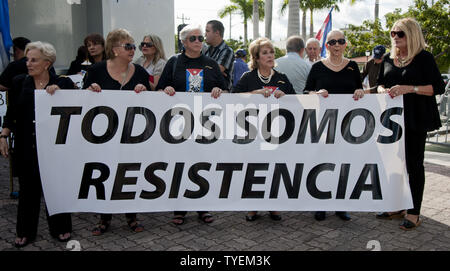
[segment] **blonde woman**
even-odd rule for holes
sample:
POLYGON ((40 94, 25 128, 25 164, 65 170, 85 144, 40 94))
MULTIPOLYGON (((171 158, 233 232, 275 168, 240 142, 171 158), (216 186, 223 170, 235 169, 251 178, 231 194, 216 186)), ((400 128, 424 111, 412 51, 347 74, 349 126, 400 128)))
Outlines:
POLYGON ((151 90, 155 90, 166 63, 166 59, 164 51, 163 44, 161 40, 158 36, 150 34, 150 35, 145 36, 143 40, 139 46, 139 48, 143 55, 135 61, 135 63, 142 66, 149 74, 149 78, 151 90))
POLYGON ((413 230, 422 222, 419 218, 424 189, 425 177, 423 164, 424 160, 425 143, 427 131, 431 131, 439 128, 441 124, 436 102, 435 95, 443 93, 445 86, 436 63, 432 54, 425 50, 426 46, 420 25, 413 18, 406 18, 395 22, 390 32, 392 46, 391 53, 386 55, 382 64, 378 81, 378 92, 387 93, 393 98, 400 96, 403 100, 404 105, 405 141, 405 152, 406 164, 414 207, 406 211, 402 210, 395 212, 387 212, 376 215, 380 219, 404 218, 399 227, 404 230, 413 230))
MULTIPOLYGON (((90 67, 84 79, 84 88, 95 92, 99 92, 103 89, 110 90, 117 90, 134 91, 137 93, 150 89, 148 78, 148 73, 139 65, 131 63, 133 59, 136 47, 133 39, 128 31, 124 29, 117 29, 110 32, 107 37, 106 44, 106 53, 107 61, 103 61, 95 64, 90 67)), ((112 214, 101 214, 100 220, 91 233, 95 236, 99 236, 106 232, 111 224, 112 214)), ((138 221, 135 213, 128 213, 125 215, 129 228, 134 232, 139 232, 143 231, 143 227, 138 221)))

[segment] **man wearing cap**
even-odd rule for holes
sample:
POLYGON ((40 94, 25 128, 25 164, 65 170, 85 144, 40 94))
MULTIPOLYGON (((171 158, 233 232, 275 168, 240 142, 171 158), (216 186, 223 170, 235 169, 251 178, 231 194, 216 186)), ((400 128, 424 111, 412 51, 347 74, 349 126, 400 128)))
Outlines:
POLYGON ((386 50, 384 46, 382 45, 377 45, 373 50, 373 54, 371 59, 366 63, 363 69, 362 78, 363 81, 366 76, 368 76, 368 78, 370 93, 377 93, 377 88, 376 90, 378 76, 381 66, 381 64, 383 60, 383 54, 384 56, 386 50))
POLYGON ((235 58, 233 72, 233 87, 236 86, 241 77, 243 73, 249 71, 248 64, 247 66, 246 60, 247 52, 243 49, 238 49, 235 54, 235 58))
POLYGON ((308 75, 311 69, 311 65, 307 61, 303 59, 305 49, 305 45, 303 39, 299 36, 292 36, 288 38, 286 44, 286 48, 287 54, 275 60, 277 64, 274 69, 279 72, 285 74, 289 80, 297 94, 303 94, 303 93, 308 75))
POLYGON ((212 20, 207 23, 205 31, 205 42, 209 45, 203 48, 203 54, 213 59, 217 62, 227 84, 227 87, 230 91, 231 87, 231 79, 233 67, 234 59, 234 53, 232 49, 227 45, 223 39, 225 30, 223 25, 220 21, 212 20))

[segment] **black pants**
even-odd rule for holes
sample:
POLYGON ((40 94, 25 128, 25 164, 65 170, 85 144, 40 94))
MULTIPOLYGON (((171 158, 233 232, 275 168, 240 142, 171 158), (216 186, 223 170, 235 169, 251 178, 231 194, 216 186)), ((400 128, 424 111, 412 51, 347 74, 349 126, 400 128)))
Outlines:
POLYGON ((405 154, 407 171, 409 175, 409 181, 414 207, 414 208, 407 211, 408 214, 416 215, 420 215, 425 183, 424 158, 426 135, 428 134, 425 132, 420 132, 407 129, 405 131, 405 154))
MULTIPOLYGON (((42 186, 39 171, 36 164, 36 166, 32 166, 20 174, 19 179, 19 187, 20 185, 18 208, 16 230, 17 237, 25 237, 31 240, 35 238, 37 234, 39 218, 42 190, 42 186)), ((53 237, 57 237, 60 234, 68 233, 72 232, 72 227, 71 214, 68 213, 49 216, 47 211, 47 219, 50 233, 53 237)))
MULTIPOLYGON (((125 216, 127 220, 128 223, 128 221, 132 221, 136 220, 136 213, 126 213, 125 216)), ((112 214, 101 214, 101 220, 104 221, 111 221, 112 219, 112 214)))
MULTIPOLYGON (((187 211, 175 211, 174 214, 176 216, 185 216, 187 213, 187 211)), ((197 212, 200 216, 206 213, 208 213, 208 211, 197 211, 197 212)))

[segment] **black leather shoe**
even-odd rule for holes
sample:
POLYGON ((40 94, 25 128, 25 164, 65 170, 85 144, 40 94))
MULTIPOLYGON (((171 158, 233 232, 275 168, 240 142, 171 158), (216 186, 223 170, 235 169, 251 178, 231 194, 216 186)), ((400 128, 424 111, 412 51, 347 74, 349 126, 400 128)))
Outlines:
POLYGON ((260 216, 256 213, 252 215, 247 214, 246 217, 245 215, 246 221, 251 222, 252 222, 259 218, 260 216))
POLYGON ((347 212, 335 212, 336 216, 337 216, 341 219, 345 221, 347 221, 351 220, 351 218, 348 214, 347 212))
POLYGON ((320 221, 321 221, 325 220, 326 214, 326 212, 322 211, 317 211, 314 216, 315 220, 320 221))
POLYGON ((280 221, 282 219, 281 215, 270 213, 270 218, 275 221, 280 221))

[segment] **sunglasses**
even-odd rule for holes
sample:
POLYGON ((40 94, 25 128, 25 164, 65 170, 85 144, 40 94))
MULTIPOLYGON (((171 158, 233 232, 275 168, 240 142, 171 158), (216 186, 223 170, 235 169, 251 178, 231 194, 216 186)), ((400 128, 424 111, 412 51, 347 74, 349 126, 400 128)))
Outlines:
POLYGON ((154 46, 155 45, 151 42, 141 42, 140 47, 143 48, 145 47, 150 48, 154 46))
POLYGON ((134 50, 136 49, 136 45, 131 43, 125 43, 127 44, 122 44, 116 47, 122 47, 126 50, 129 51, 134 50))
POLYGON ((203 42, 204 41, 204 37, 200 35, 201 36, 191 36, 187 39, 191 42, 195 42, 196 40, 196 38, 199 42, 203 42))
POLYGON ((333 46, 337 43, 341 45, 343 45, 347 42, 346 41, 345 39, 341 39, 335 40, 337 39, 331 39, 333 40, 329 40, 327 43, 328 45, 333 46))
POLYGON ((390 34, 393 39, 396 35, 400 38, 403 38, 405 35, 404 31, 391 31, 390 34))

